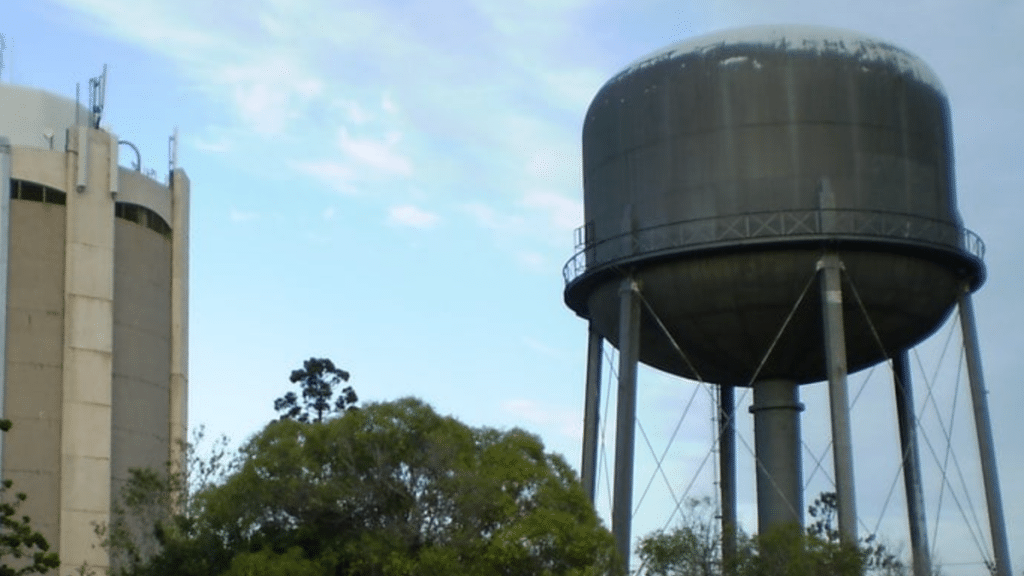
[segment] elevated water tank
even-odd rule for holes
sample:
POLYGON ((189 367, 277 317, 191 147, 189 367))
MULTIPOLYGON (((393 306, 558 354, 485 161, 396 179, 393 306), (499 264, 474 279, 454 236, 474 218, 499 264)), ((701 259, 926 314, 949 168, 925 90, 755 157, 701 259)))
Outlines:
POLYGON ((816 263, 825 249, 838 251, 857 298, 844 299, 849 371, 865 368, 926 338, 947 317, 964 283, 975 289, 983 280, 982 243, 963 226, 956 207, 949 108, 943 89, 933 72, 915 56, 882 41, 843 30, 800 26, 749 28, 690 40, 642 59, 613 78, 598 93, 587 112, 583 132, 585 222, 578 239, 578 252, 565 268, 567 304, 617 347, 620 279, 630 274, 639 282, 649 309, 642 320, 640 361, 671 373, 712 382, 748 386, 757 371, 757 380, 780 378, 803 383, 825 379, 820 294, 812 287, 816 263), (786 327, 763 366, 757 369, 785 323, 786 327), (673 338, 688 358, 687 364, 672 344, 673 338))

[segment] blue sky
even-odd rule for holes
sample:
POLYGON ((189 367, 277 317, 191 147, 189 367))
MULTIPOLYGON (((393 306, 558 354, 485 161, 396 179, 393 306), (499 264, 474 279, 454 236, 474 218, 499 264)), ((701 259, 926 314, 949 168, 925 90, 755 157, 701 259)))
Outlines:
MULTIPOLYGON (((288 390, 287 374, 309 356, 326 356, 353 373, 352 384, 365 401, 415 395, 473 425, 526 427, 578 466, 586 328, 561 302, 561 265, 572 255, 572 230, 582 223, 580 130, 585 109, 601 84, 634 59, 668 44, 725 27, 789 22, 846 27, 891 41, 924 58, 940 77, 952 103, 958 191, 963 218, 988 244, 989 278, 976 299, 1014 563, 1024 566, 1024 446, 1019 440, 1021 348, 1021 215, 1024 171, 1019 135, 1024 133, 1024 4, 1010 0, 820 2, 807 0, 712 0, 701 2, 577 0, 319 1, 6 0, 0 7, 0 27, 6 46, 0 79, 74 97, 75 86, 110 66, 104 123, 142 150, 143 167, 166 173, 168 135, 180 129, 179 162, 192 177, 190 422, 241 441, 273 417, 272 400, 288 390)), ((905 542, 901 487, 884 507, 898 460, 888 449, 898 444, 885 370, 851 377, 851 387, 867 389, 854 412, 859 498, 864 525, 905 542)), ((713 493, 709 472, 693 475, 710 447, 707 395, 701 391, 664 463, 679 492, 695 476, 691 496, 713 493)), ((639 420, 660 455, 695 387, 646 370, 641 376, 639 420)), ((939 557, 949 563, 978 561, 962 530, 935 473, 930 474, 930 513, 939 557)), ((965 391, 935 387, 936 407, 955 416, 954 444, 983 527, 983 498, 976 477, 965 391)), ((814 453, 827 448, 827 407, 818 388, 805 387, 804 436, 814 453)), ((672 503, 658 478, 638 511, 636 535, 666 523, 672 503)), ((955 359, 937 363, 947 327, 921 352, 923 375, 958 374, 955 359)), ((740 466, 741 514, 753 519, 753 468, 740 466)), ((638 446, 637 497, 653 472, 652 459, 641 435, 638 446)), ((829 486, 818 471, 807 498, 829 486)), ((936 460, 943 461, 944 433, 936 429, 936 460)), ((918 392, 920 408, 932 410, 922 383, 918 392)), ((977 566, 960 566, 946 573, 969 573, 977 566)), ((737 411, 746 418, 747 396, 737 411)))

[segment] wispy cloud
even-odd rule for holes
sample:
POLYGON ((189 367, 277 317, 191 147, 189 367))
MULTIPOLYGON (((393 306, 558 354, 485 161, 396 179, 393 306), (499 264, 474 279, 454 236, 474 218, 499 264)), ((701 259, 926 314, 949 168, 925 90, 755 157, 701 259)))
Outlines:
POLYGON ((291 121, 299 117, 307 104, 323 92, 323 81, 302 69, 301 63, 293 56, 275 52, 257 61, 225 66, 221 69, 219 81, 227 87, 240 119, 261 136, 274 136, 285 132, 291 121))
POLYGON ((294 160, 288 162, 288 166, 297 171, 318 180, 338 192, 348 195, 358 194, 359 189, 354 183, 357 174, 350 165, 333 160, 325 160, 303 161, 294 160))
POLYGON ((553 427, 565 436, 578 440, 582 438, 582 422, 577 411, 568 409, 551 407, 532 400, 520 399, 514 399, 503 402, 502 409, 506 412, 514 415, 521 420, 539 427, 553 427))
POLYGON ((491 206, 482 202, 470 202, 464 204, 459 207, 461 211, 467 215, 476 225, 482 228, 497 232, 518 232, 522 230, 524 223, 522 219, 518 216, 501 213, 491 206))
POLYGON ((563 353, 558 349, 542 342, 538 339, 527 336, 523 338, 522 343, 529 349, 544 356, 555 359, 563 359, 564 357, 563 353))
POLYGON ((440 222, 440 217, 435 213, 430 212, 409 204, 404 204, 391 207, 388 212, 388 223, 395 226, 408 227, 420 229, 427 229, 435 227, 440 222))
POLYGON ((206 152, 221 153, 231 150, 232 146, 229 140, 223 137, 207 138, 197 137, 192 140, 192 143, 195 148, 206 152))
POLYGON ((260 217, 259 213, 252 211, 246 211, 233 207, 229 209, 229 218, 232 222, 237 223, 251 222, 259 219, 260 217))
POLYGON ((365 138, 357 138, 350 135, 347 127, 343 127, 339 129, 338 142, 338 147, 345 157, 367 168, 403 176, 409 176, 412 172, 412 165, 410 160, 398 151, 398 146, 401 141, 401 134, 397 132, 390 132, 381 139, 365 138))
POLYGON ((527 208, 541 213, 549 223, 551 227, 559 231, 565 231, 574 229, 583 223, 584 215, 582 199, 571 199, 561 194, 549 191, 536 190, 527 193, 522 200, 522 204, 527 208))
MULTIPOLYGON (((255 0, 243 10, 235 2, 211 6, 200 0, 137 0, 127 5, 115 0, 57 0, 79 12, 98 29, 172 60, 191 90, 206 97, 218 116, 218 128, 205 133, 230 135, 195 140, 197 150, 245 156, 250 163, 270 161, 268 142, 280 143, 274 154, 287 149, 286 169, 313 178, 336 191, 388 205, 413 182, 437 199, 444 194, 479 226, 492 234, 544 238, 579 225, 574 204, 538 190, 556 189, 569 194, 579 190, 577 137, 565 138, 564 116, 576 117, 603 73, 572 59, 579 48, 567 39, 586 3, 582 0, 528 0, 521 6, 490 0, 467 0, 410 7, 360 0, 350 2, 255 0)), ((507 254, 526 266, 542 266, 543 252, 529 249, 507 254)), ((435 225, 437 221, 403 215, 420 226, 435 225)))

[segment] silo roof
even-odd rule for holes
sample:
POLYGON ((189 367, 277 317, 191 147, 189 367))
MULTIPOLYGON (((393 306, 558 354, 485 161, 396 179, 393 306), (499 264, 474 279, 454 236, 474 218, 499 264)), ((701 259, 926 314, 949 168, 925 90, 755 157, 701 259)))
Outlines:
MULTIPOLYGON (((885 64, 932 87, 940 93, 945 93, 938 77, 920 58, 883 40, 841 28, 793 24, 787 25, 764 25, 722 31, 684 40, 647 55, 633 62, 608 83, 613 83, 644 68, 688 54, 707 53, 725 46, 757 45, 801 52, 827 53, 855 58, 866 64, 885 64)), ((737 56, 724 57, 720 64, 725 67, 737 63, 737 56)))

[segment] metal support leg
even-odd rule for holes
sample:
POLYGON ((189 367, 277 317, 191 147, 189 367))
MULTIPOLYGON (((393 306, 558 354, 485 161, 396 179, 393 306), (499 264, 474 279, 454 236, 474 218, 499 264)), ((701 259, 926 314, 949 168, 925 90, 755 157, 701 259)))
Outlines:
POLYGON ((633 474, 635 438, 637 365, 639 354, 640 318, 639 287, 634 280, 628 278, 623 281, 620 290, 619 348, 619 366, 614 491, 612 517, 612 529, 617 549, 628 574, 631 554, 631 534, 633 474))
POLYGON ((821 284, 826 364, 829 383, 830 407, 832 426, 834 465, 836 480, 839 531, 841 539, 848 544, 855 544, 857 540, 857 522, 853 467, 852 445, 847 384, 847 368, 841 280, 842 263, 836 253, 828 253, 821 258, 818 267, 822 275, 821 284))
POLYGON ((910 369, 907 351, 903 350, 896 354, 893 359, 894 384, 899 431, 903 458, 902 465, 906 496, 909 532, 911 543, 914 576, 932 576, 931 564, 924 504, 916 429, 916 420, 911 381, 910 369))
POLYGON ((754 401, 750 409, 754 416, 755 451, 757 469, 758 532, 765 535, 773 528, 785 525, 803 526, 803 482, 802 475, 800 425, 799 415, 804 406, 799 402, 798 384, 789 380, 766 380, 754 384, 754 401))
POLYGON ((719 463, 721 511, 723 574, 731 574, 735 565, 736 555, 737 514, 736 509, 736 464, 735 441, 735 409, 734 386, 721 384, 718 388, 719 394, 719 408, 718 413, 719 431, 719 463))
POLYGON ((1009 551, 992 434, 981 362, 975 317, 969 287, 965 286, 958 299, 958 305, 973 406, 975 424, 984 483, 989 521, 993 547, 996 576, 1011 576, 1011 569, 1009 551))
POLYGON ((591 324, 589 331, 585 397, 582 464, 581 471, 581 477, 583 488, 592 504, 595 500, 597 465, 600 394, 603 342, 602 338, 591 324))

